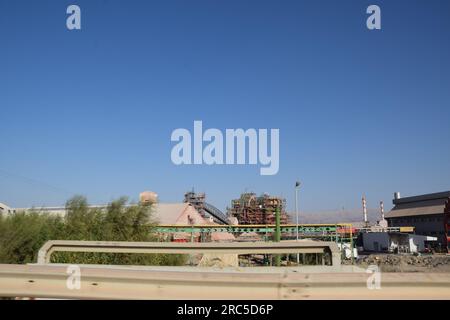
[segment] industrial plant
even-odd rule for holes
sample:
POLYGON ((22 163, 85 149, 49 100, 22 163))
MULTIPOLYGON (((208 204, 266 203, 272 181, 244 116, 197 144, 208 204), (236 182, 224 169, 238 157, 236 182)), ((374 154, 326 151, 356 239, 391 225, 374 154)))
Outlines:
MULTIPOLYGON (((128 233, 136 228, 144 232, 145 241, 136 241, 132 235, 125 241, 105 241, 110 239, 95 238, 92 242, 90 231, 82 237, 58 239, 52 238, 42 244, 38 252, 30 253, 37 259, 30 265, 0 264, 0 295, 18 297, 84 298, 115 297, 154 298, 177 297, 185 288, 192 298, 231 298, 244 298, 252 290, 252 279, 258 283, 270 278, 274 285, 263 285, 264 290, 252 294, 257 298, 279 297, 281 288, 286 284, 297 289, 285 294, 283 298, 303 298, 295 292, 304 290, 304 282, 308 283, 308 297, 339 297, 341 288, 347 288, 360 297, 373 298, 404 297, 403 286, 419 286, 423 297, 448 297, 447 281, 450 268, 448 249, 449 237, 450 191, 403 198, 396 191, 393 201, 393 208, 385 214, 384 203, 380 201, 377 222, 369 222, 366 196, 361 197, 360 221, 310 224, 298 223, 298 214, 288 214, 286 198, 264 193, 244 192, 231 201, 225 213, 207 201, 207 193, 190 190, 176 203, 162 203, 155 191, 140 192, 138 203, 126 203, 102 205, 87 205, 82 214, 85 223, 96 216, 115 220, 115 237, 120 234, 121 224, 128 224, 128 233), (58 260, 54 260, 55 255, 74 252, 85 253, 102 253, 101 260, 85 260, 82 273, 95 278, 99 269, 105 276, 95 282, 105 284, 96 291, 89 290, 90 283, 84 283, 85 289, 78 294, 64 288, 66 272, 58 260), (117 253, 162 255, 159 261, 170 264, 164 266, 147 264, 154 260, 117 260, 110 256, 112 263, 89 270, 89 264, 100 264, 106 256, 117 253), (383 283, 391 283, 380 297, 365 288, 367 270, 383 271, 383 283), (34 277, 49 268, 62 276, 56 289, 48 290, 48 282, 34 277), (207 293, 200 289, 209 278, 214 283, 226 283, 231 291, 215 288, 207 293), (126 220, 134 212, 141 216, 147 212, 151 213, 139 227, 134 221, 122 222, 116 217, 126 220), (320 289, 325 278, 315 279, 314 274, 331 275, 339 284, 327 282, 326 295, 320 289), (426 273, 429 282, 423 283, 421 276, 426 273), (154 276, 163 284, 155 287, 154 276), (20 281, 38 283, 32 287, 20 281), (120 290, 106 289, 112 286, 119 286, 120 290), (137 274, 134 263, 138 263, 140 269, 137 274), (137 286, 145 286, 146 290, 138 290, 137 286), (236 285, 243 290, 236 292, 236 285), (16 276, 20 268, 22 276, 16 276), (167 296, 161 295, 165 289, 167 296)), ((73 226, 82 226, 70 216, 78 209, 70 205, 63 207, 15 208, 0 203, 0 218, 29 216, 59 217, 64 221, 76 222, 73 226)), ((63 263, 77 263, 73 254, 63 263)), ((108 228, 103 224, 99 224, 94 230, 108 228)))
MULTIPOLYGON (((142 192, 139 196, 139 203, 152 206, 153 217, 158 221, 157 231, 165 241, 188 242, 209 242, 270 241, 279 233, 280 240, 307 239, 337 242, 344 258, 355 259, 360 255, 379 253, 404 254, 448 253, 450 222, 450 191, 402 198, 399 192, 395 192, 392 209, 385 214, 383 201, 379 202, 379 218, 374 224, 368 221, 366 197, 362 196, 361 207, 361 222, 336 221, 335 223, 319 224, 298 224, 293 221, 293 215, 286 212, 286 199, 264 193, 260 196, 252 192, 242 193, 237 199, 232 199, 225 213, 207 201, 205 193, 197 193, 193 190, 185 193, 182 203, 160 203, 156 193, 149 191, 142 192)), ((0 214, 8 215, 20 212, 38 211, 63 216, 67 213, 65 207, 19 208, 12 208, 0 202, 0 214)), ((106 209, 106 205, 94 205, 90 208, 106 209)))

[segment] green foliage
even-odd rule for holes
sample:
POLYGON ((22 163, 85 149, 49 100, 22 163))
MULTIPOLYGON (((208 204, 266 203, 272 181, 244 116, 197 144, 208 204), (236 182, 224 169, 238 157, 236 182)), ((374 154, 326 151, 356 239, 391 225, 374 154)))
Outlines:
POLYGON ((64 224, 60 217, 47 215, 42 215, 35 211, 28 213, 21 212, 16 214, 0 218, 0 263, 28 263, 35 262, 37 252, 42 245, 49 239, 61 236, 61 232, 63 228, 64 224))
MULTIPOLYGON (((157 241, 156 236, 151 233, 151 227, 156 224, 152 217, 150 206, 136 205, 127 205, 127 198, 121 198, 109 204, 106 209, 89 207, 85 197, 77 196, 66 202, 67 215, 62 217, 38 211, 22 212, 6 216, 0 216, 0 263, 12 263, 19 264, 36 262, 38 249, 48 240, 86 240, 109 241, 157 241)), ((186 261, 183 255, 154 254, 120 254, 98 253, 71 253, 61 252, 52 255, 52 263, 107 264, 158 265, 182 265, 186 261)))

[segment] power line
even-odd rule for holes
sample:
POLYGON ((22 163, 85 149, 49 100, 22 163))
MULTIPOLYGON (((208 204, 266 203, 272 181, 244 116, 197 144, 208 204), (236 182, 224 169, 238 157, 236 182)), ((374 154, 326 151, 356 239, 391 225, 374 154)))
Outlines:
POLYGON ((67 190, 50 184, 33 178, 27 177, 6 171, 2 169, 0 169, 0 176, 6 177, 8 178, 19 179, 31 185, 45 187, 54 191, 71 195, 76 193, 67 190))

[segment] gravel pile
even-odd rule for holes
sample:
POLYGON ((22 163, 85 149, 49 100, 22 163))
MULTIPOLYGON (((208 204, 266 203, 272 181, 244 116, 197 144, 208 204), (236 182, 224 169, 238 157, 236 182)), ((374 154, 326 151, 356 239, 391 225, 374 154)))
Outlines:
POLYGON ((421 256, 403 255, 395 255, 371 254, 373 255, 363 256, 356 261, 356 264, 362 267, 366 267, 370 265, 379 265, 382 271, 393 272, 450 272, 450 256, 440 255, 421 256))

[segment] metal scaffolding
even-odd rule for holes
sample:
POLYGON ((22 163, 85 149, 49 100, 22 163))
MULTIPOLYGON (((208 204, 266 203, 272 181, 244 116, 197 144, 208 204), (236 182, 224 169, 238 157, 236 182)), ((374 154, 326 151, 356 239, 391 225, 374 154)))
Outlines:
POLYGON ((237 219, 241 225, 252 224, 275 224, 276 215, 275 214, 277 208, 280 208, 280 216, 281 224, 287 224, 289 221, 286 211, 286 200, 282 198, 273 196, 266 194, 258 197, 255 193, 242 193, 239 199, 232 200, 231 208, 228 208, 228 216, 237 218, 237 219))

